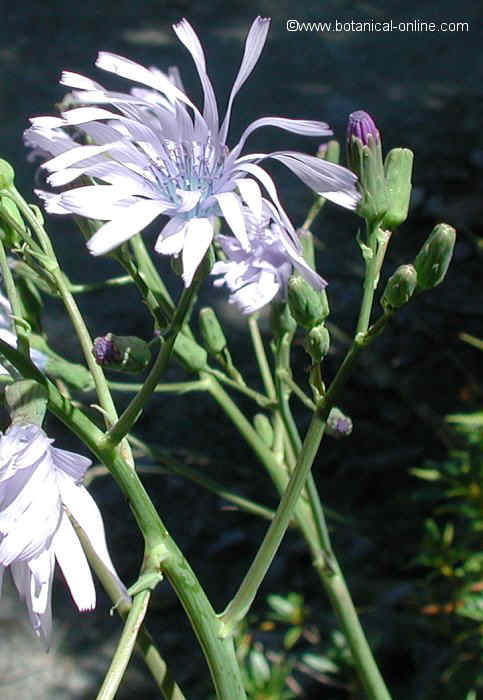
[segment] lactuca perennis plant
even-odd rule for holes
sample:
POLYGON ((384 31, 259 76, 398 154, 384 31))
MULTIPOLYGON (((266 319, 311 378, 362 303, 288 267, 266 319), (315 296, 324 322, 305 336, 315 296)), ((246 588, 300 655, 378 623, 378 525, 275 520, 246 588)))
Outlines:
MULTIPOLYGON (((19 519, 25 544, 2 559, 4 566, 20 562, 35 583, 27 600, 33 613, 47 615, 54 554, 63 566, 65 549, 57 543, 68 511, 86 535, 83 541, 98 575, 126 623, 98 698, 114 698, 136 643, 164 698, 183 697, 143 624, 151 595, 163 576, 168 579, 183 605, 205 655, 218 699, 244 699, 246 687, 232 640, 251 605, 289 524, 298 527, 308 546, 314 566, 342 628, 362 686, 370 699, 387 700, 390 696, 367 641, 331 544, 323 507, 311 470, 324 433, 340 438, 351 434, 352 421, 338 406, 344 386, 361 352, 384 330, 394 314, 416 294, 438 285, 444 279, 454 243, 454 230, 445 225, 438 226, 413 261, 392 273, 381 299, 382 313, 373 320, 374 301, 388 244, 394 229, 405 221, 410 203, 412 152, 395 148, 383 159, 381 136, 372 119, 364 111, 350 115, 347 140, 348 169, 338 164, 340 146, 333 140, 315 156, 288 150, 242 155, 246 140, 258 127, 269 126, 314 138, 332 134, 325 122, 262 116, 249 125, 236 145, 228 145, 228 129, 235 97, 255 67, 267 38, 269 21, 258 17, 250 29, 222 123, 200 41, 186 19, 174 26, 175 33, 192 55, 203 89, 204 103, 201 111, 186 94, 178 71, 143 67, 121 56, 100 52, 97 66, 137 84, 127 93, 112 92, 91 79, 65 71, 61 82, 73 91, 61 116, 35 117, 24 138, 33 156, 41 158, 51 191, 37 191, 48 213, 73 216, 87 239, 88 255, 111 254, 124 274, 105 281, 105 289, 134 283, 153 319, 153 332, 150 338, 115 335, 105 330, 93 341, 75 299, 76 294, 97 292, 98 284, 73 284, 61 269, 39 209, 26 203, 15 187, 13 169, 3 162, 0 180, 0 263, 18 347, 0 338, 1 351, 22 416, 32 409, 31 397, 16 390, 27 379, 45 396, 46 409, 62 421, 109 471, 129 502, 145 544, 145 555, 128 594, 94 541, 100 532, 64 494, 67 470, 75 482, 68 492, 88 501, 80 484, 87 458, 60 460, 38 423, 11 429, 2 437, 7 477, 24 454, 16 443, 18 429, 34 447, 35 459, 26 463, 34 476, 46 472, 44 488, 58 515, 30 549, 26 517, 19 519), (247 510, 270 520, 266 534, 235 595, 217 614, 139 479, 134 455, 156 459, 160 447, 144 443, 132 433, 155 392, 181 394, 201 391, 217 403, 269 474, 281 499, 275 513, 229 491, 222 485, 195 475, 202 484, 247 510), (331 377, 324 364, 329 349, 330 284, 317 273, 311 228, 326 199, 356 212, 364 223, 357 236, 364 266, 363 294, 351 344, 337 372, 331 377), (82 348, 88 382, 77 382, 72 364, 57 361, 55 374, 36 362, 30 344, 37 336, 48 347, 32 308, 48 293, 61 299, 82 348), (262 385, 248 385, 214 309, 201 309, 199 335, 191 324, 199 288, 209 283, 210 272, 215 286, 228 286, 230 301, 245 315, 262 385), (280 201, 273 180, 260 164, 269 158, 282 162, 317 195, 301 229, 295 228, 280 201), (183 292, 173 300, 145 241, 149 224, 159 227, 153 252, 173 257, 173 269, 183 277, 183 292), (299 386, 292 376, 292 341, 301 332, 309 366, 307 386, 299 386), (310 412, 311 424, 303 437, 292 414, 291 399, 296 397, 310 412), (185 381, 161 383, 161 376, 174 356, 190 375, 185 381), (256 315, 269 307, 272 357, 268 357, 256 315), (140 373, 140 382, 110 381, 104 372, 140 373), (130 403, 119 416, 114 395, 118 391, 134 393, 130 403), (235 400, 240 395, 253 401, 255 414, 242 410, 235 400), (40 575, 32 562, 37 555, 46 559, 40 575), (78 392, 94 388, 96 402, 78 392), (98 419, 86 410, 85 403, 98 409, 98 419), (62 488, 50 484, 58 474, 62 488)), ((28 507, 30 494, 11 472, 16 493, 28 507)), ((92 607, 92 596, 76 599, 80 607, 92 607)), ((9 523, 8 498, 0 519, 9 523)), ((193 476, 188 468, 177 465, 178 472, 193 476)), ((31 512, 34 520, 38 509, 32 497, 31 512)))

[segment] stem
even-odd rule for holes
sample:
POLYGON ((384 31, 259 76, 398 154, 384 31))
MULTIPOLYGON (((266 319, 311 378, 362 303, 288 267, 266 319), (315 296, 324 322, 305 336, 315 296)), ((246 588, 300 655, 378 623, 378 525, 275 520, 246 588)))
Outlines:
POLYGON ((148 607, 151 591, 147 590, 143 590, 134 597, 133 602, 124 625, 123 631, 110 665, 105 677, 103 683, 97 696, 97 700, 111 700, 115 697, 136 644, 137 637, 148 607))
POLYGON ((285 532, 293 516, 294 510, 317 452, 324 429, 325 423, 318 415, 314 414, 294 471, 280 502, 274 518, 254 559, 239 589, 225 610, 219 617, 223 625, 222 630, 225 635, 230 635, 238 623, 247 613, 255 597, 259 587, 275 555, 285 532))
POLYGON ((205 371, 226 385, 253 399, 258 405, 264 408, 274 407, 274 400, 262 394, 235 380, 228 377, 222 372, 210 367, 206 367, 205 371))
POLYGON ((132 400, 119 419, 106 433, 104 439, 104 444, 112 447, 118 444, 128 433, 137 420, 143 408, 155 389, 159 379, 168 364, 176 338, 190 309, 192 300, 197 292, 201 281, 195 280, 190 287, 183 291, 180 302, 175 312, 165 337, 164 342, 152 367, 141 389, 132 400))
POLYGON ((28 333, 26 327, 26 323, 23 319, 23 310, 17 292, 10 269, 2 240, 0 240, 0 268, 8 298, 11 306, 17 339, 17 343, 18 349, 26 358, 30 357, 28 333))
MULTIPOLYGON (((176 393, 183 394, 194 391, 207 391, 207 384, 199 379, 194 381, 178 382, 163 384, 157 384, 152 393, 176 393)), ((109 388, 113 391, 132 393, 139 392, 144 385, 140 383, 129 383, 108 381, 109 388)))
POLYGON ((133 283, 133 278, 129 275, 125 275, 112 278, 110 278, 102 282, 96 283, 86 283, 82 284, 69 283, 69 291, 73 294, 89 293, 95 291, 99 291, 109 287, 118 287, 133 283))
POLYGON ((275 387, 270 368, 264 347, 263 342, 258 325, 256 315, 253 315, 249 317, 248 323, 253 346, 266 393, 270 399, 276 399, 276 394, 275 387))

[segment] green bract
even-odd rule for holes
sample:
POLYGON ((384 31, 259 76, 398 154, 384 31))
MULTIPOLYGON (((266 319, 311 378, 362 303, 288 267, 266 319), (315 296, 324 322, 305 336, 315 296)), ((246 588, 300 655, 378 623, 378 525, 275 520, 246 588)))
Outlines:
POLYGON ((418 281, 418 288, 422 290, 432 289, 443 281, 449 266, 453 253, 456 237, 456 233, 455 229, 447 224, 442 223, 437 225, 433 230, 416 257, 414 263, 417 273, 418 281))

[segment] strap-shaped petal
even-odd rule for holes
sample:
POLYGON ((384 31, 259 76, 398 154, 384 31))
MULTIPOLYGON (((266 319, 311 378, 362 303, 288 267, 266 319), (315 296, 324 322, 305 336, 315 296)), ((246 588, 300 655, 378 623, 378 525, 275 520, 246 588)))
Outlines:
POLYGON ((183 267, 183 279, 186 287, 190 286, 197 269, 204 257, 213 239, 214 232, 212 224, 208 218, 193 218, 188 221, 187 225, 182 257, 183 267))
POLYGON ((233 102, 235 97, 253 70, 259 58, 265 44, 270 24, 270 19, 258 16, 253 22, 246 39, 244 53, 239 70, 231 91, 225 116, 220 132, 220 142, 225 145, 227 136, 233 102))

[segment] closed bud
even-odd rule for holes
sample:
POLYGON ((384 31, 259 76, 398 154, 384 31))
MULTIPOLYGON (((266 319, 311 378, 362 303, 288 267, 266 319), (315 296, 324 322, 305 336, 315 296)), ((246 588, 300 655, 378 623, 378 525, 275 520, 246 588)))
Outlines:
POLYGON ((273 302, 270 306, 270 328, 274 338, 279 338, 286 334, 291 334, 295 332, 297 324, 292 315, 288 304, 286 303, 273 302))
POLYGON ((446 224, 438 224, 433 230, 416 257, 414 264, 417 272, 418 284, 419 289, 424 290, 433 288, 442 282, 445 276, 451 260, 455 244, 456 232, 454 228, 446 224))
POLYGON ((388 207, 381 141, 379 132, 370 115, 360 109, 349 116, 347 132, 347 158, 349 166, 358 177, 361 195, 361 199, 357 208, 357 213, 371 222, 380 221, 386 212, 388 207))
POLYGON ((418 278, 416 270, 413 265, 401 265, 396 270, 394 274, 389 278, 383 294, 381 298, 381 304, 385 310, 395 309, 399 308, 409 301, 417 285, 418 278))
POLYGON ((322 361, 329 351, 330 343, 330 338, 329 333, 324 324, 322 323, 310 329, 304 340, 304 348, 312 359, 313 363, 318 363, 322 361))
POLYGON ((199 326, 202 338, 203 345, 210 355, 218 355, 223 351, 227 344, 225 336, 219 322, 213 309, 209 307, 201 308, 199 315, 199 326))
POLYGON ((257 413, 254 417, 253 421, 255 429, 258 434, 266 445, 271 448, 273 444, 274 434, 272 425, 270 421, 266 415, 261 413, 257 413))
POLYGON ((291 313, 298 324, 304 328, 309 329, 322 322, 329 315, 329 309, 327 297, 325 291, 319 292, 315 291, 306 280, 297 275, 292 275, 289 280, 288 285, 288 301, 291 313))
POLYGON ((6 161, 0 158, 0 189, 7 189, 11 187, 14 183, 15 173, 11 165, 6 161))
POLYGON ((48 394, 46 388, 37 382, 25 379, 13 383, 6 387, 5 392, 5 398, 12 423, 23 424, 34 424, 41 427, 46 413, 48 400, 48 394))
POLYGON ((95 338, 92 351, 97 363, 107 369, 121 372, 132 373, 137 373, 143 371, 151 361, 151 353, 148 345, 145 341, 133 336, 119 336, 109 333, 104 336, 95 338))
POLYGON ((353 426, 351 418, 347 416, 337 407, 333 407, 330 412, 326 424, 326 431, 328 435, 339 439, 351 435, 353 426))
POLYGON ((411 183, 413 160, 413 154, 411 150, 403 148, 395 148, 390 151, 386 157, 384 165, 388 200, 388 208, 383 220, 382 227, 388 229, 393 230, 401 224, 407 219, 412 185, 411 183))
POLYGON ((184 334, 180 332, 177 336, 173 347, 173 351, 176 358, 187 371, 197 372, 206 367, 207 361, 207 354, 206 350, 193 340, 184 334))

